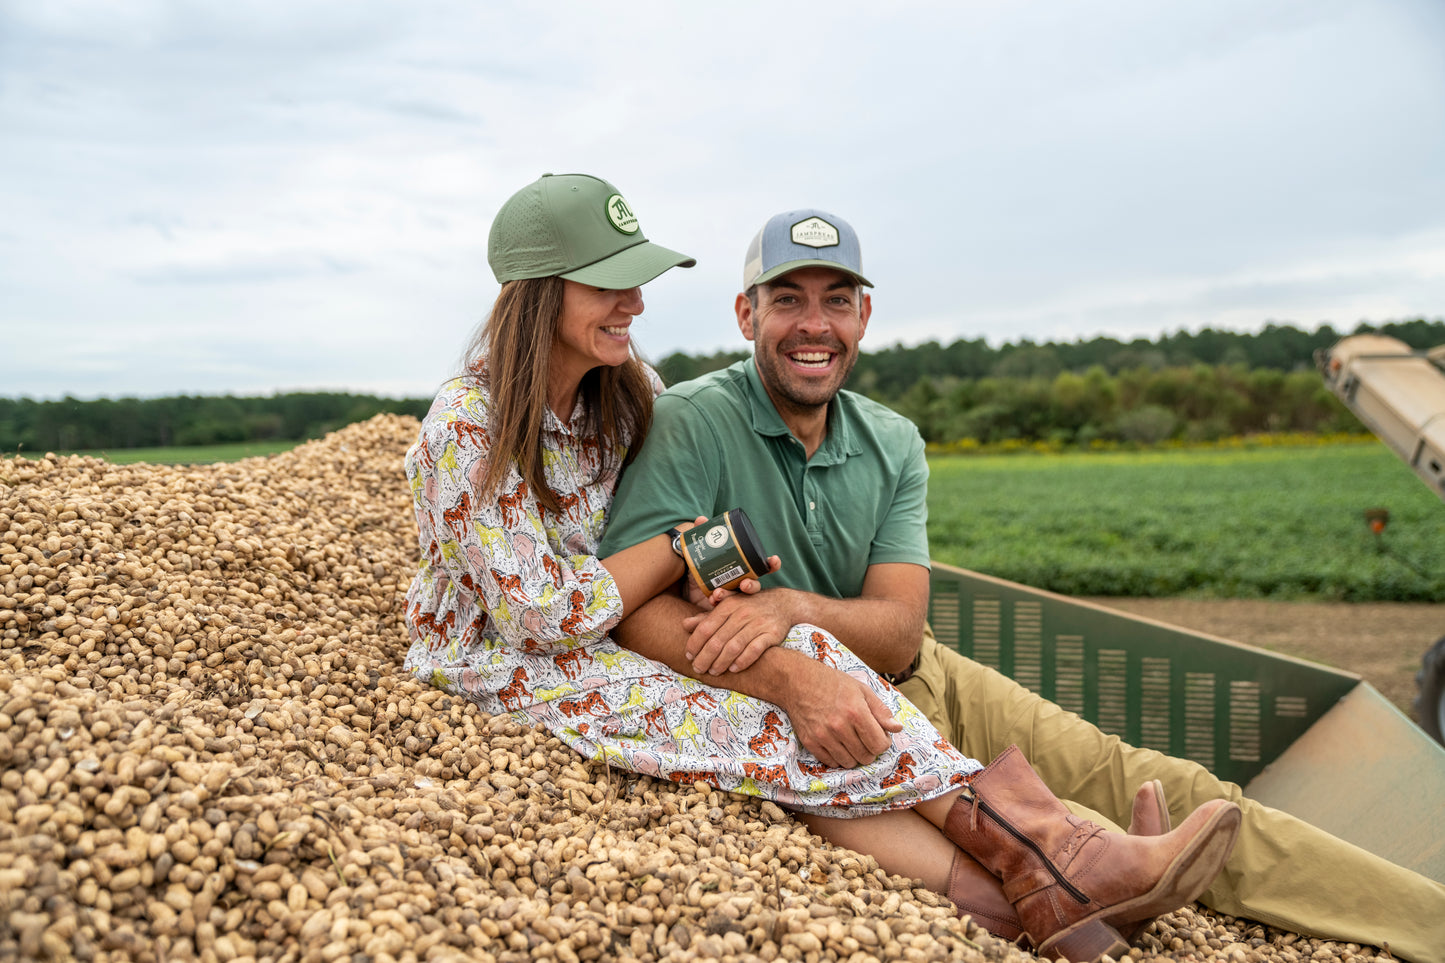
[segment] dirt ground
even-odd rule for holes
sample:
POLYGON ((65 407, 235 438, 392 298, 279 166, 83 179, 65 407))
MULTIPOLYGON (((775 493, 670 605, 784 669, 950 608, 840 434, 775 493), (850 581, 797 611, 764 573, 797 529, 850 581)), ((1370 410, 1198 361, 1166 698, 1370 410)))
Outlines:
POLYGON ((1445 633, 1445 605, 1402 603, 1374 603, 1366 604, 1281 602, 1252 600, 1222 600, 1091 598, 1097 604, 1179 626, 1356 672, 1413 719, 1412 705, 1416 688, 1415 676, 1424 652, 1445 633))

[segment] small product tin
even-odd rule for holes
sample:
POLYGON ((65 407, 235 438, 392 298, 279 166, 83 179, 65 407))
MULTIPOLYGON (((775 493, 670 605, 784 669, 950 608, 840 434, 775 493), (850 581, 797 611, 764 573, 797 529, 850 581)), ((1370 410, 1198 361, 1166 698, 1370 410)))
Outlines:
POLYGON ((690 574, 706 595, 720 588, 733 590, 746 578, 759 578, 769 570, 765 553, 750 520, 740 507, 726 511, 683 533, 681 539, 684 560, 690 574))

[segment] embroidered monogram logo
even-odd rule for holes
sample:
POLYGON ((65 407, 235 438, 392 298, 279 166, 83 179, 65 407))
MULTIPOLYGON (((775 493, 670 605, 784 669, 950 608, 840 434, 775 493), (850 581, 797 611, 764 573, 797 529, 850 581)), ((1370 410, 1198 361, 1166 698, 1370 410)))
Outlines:
POLYGON ((609 221, 615 229, 622 233, 630 235, 638 232, 639 228, 638 220, 628 204, 620 194, 611 194, 606 203, 606 210, 609 221))

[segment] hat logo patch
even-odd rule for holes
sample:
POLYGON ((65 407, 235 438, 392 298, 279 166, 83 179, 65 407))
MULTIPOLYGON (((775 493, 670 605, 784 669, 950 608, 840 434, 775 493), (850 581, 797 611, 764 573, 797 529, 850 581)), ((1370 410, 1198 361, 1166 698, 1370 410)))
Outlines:
POLYGON ((811 217, 793 225, 791 229, 791 239, 795 244, 819 248, 840 245, 839 231, 835 226, 818 217, 811 217))
POLYGON ((612 226, 620 232, 629 235, 636 234, 639 229, 638 220, 628 204, 620 194, 612 194, 607 200, 605 207, 608 219, 612 226))

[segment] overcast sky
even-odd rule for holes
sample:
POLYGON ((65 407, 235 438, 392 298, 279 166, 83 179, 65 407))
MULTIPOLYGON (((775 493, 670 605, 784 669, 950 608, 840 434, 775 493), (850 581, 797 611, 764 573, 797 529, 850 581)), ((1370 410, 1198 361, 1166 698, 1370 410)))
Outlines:
POLYGON ((626 195, 648 237, 699 259, 643 288, 647 309, 633 330, 647 358, 741 347, 731 308, 747 242, 771 213, 810 205, 836 213, 859 229, 875 306, 864 348, 981 337, 991 342, 1144 336, 1191 330, 1445 317, 1445 4, 1437 0, 984 0, 949 3, 427 2, 423 0, 125 0, 0 0, 0 396, 42 398, 344 390, 430 397, 496 294, 485 246, 492 215, 510 194, 545 171, 598 173, 626 195))

